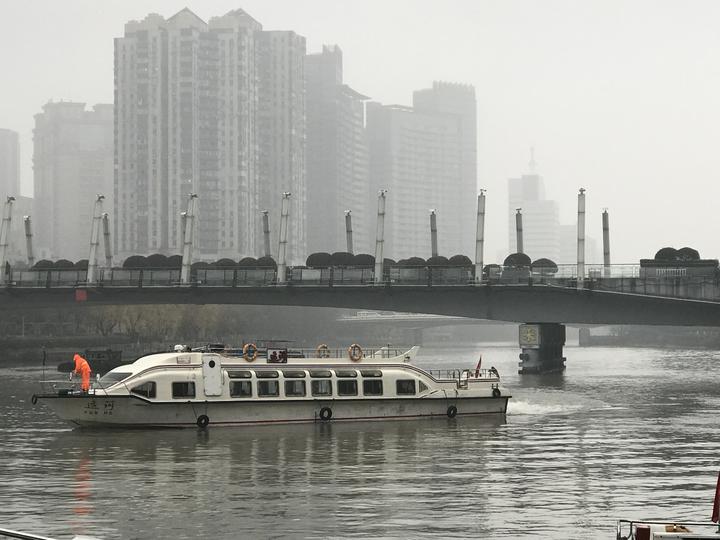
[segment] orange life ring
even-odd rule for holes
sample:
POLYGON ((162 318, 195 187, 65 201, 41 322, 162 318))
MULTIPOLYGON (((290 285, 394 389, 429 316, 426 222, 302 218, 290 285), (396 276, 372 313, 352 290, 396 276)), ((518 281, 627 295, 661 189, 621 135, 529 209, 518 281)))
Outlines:
POLYGON ((356 344, 352 344, 348 349, 348 355, 350 359, 354 362, 360 361, 363 357, 363 351, 360 345, 356 344))
POLYGON ((243 350, 243 357, 246 361, 251 362, 255 360, 258 354, 257 346, 253 343, 249 343, 244 345, 243 350))
POLYGON ((330 358, 330 351, 328 345, 323 343, 318 346, 316 350, 317 356, 319 358, 330 358))

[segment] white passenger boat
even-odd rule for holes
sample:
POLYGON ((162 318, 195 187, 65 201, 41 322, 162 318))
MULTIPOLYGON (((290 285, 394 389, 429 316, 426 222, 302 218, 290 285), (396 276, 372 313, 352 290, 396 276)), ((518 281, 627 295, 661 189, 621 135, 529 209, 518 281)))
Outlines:
POLYGON ((88 393, 70 389, 58 389, 33 396, 33 404, 42 401, 61 418, 77 426, 90 427, 188 427, 214 425, 233 425, 398 419, 506 414, 509 395, 500 385, 500 378, 496 370, 467 369, 428 371, 411 365, 419 347, 404 351, 387 348, 364 351, 356 344, 346 350, 332 351, 323 345, 308 353, 268 350, 261 359, 255 346, 247 345, 242 356, 232 355, 230 351, 198 352, 179 351, 149 355, 114 369, 96 381, 88 393))
POLYGON ((660 521, 644 520, 639 521, 625 520, 619 520, 617 527, 616 540, 717 540, 720 536, 720 528, 717 523, 664 520, 660 521))

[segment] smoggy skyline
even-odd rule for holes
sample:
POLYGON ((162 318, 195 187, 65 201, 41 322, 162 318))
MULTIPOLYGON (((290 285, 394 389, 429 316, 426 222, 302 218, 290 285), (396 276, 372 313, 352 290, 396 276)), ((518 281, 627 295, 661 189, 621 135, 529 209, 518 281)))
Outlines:
POLYGON ((548 197, 559 201, 562 222, 574 222, 577 188, 587 188, 587 233, 599 240, 602 208, 610 211, 612 260, 615 264, 652 256, 662 246, 693 246, 705 257, 720 257, 714 233, 720 225, 714 202, 720 197, 716 146, 720 136, 720 5, 713 2, 613 1, 475 2, 367 1, 362 3, 267 1, 74 1, 62 2, 8 2, 0 50, 0 63, 6 71, 0 102, 0 126, 20 132, 23 194, 30 194, 33 117, 49 99, 81 101, 89 105, 113 102, 113 38, 122 36, 124 24, 155 11, 167 17, 187 6, 205 20, 240 6, 269 29, 293 30, 307 38, 309 52, 317 52, 323 44, 337 44, 343 49, 345 83, 380 103, 411 104, 412 92, 438 79, 475 85, 478 108, 478 185, 488 190, 486 259, 493 259, 507 244, 507 179, 528 172, 529 148, 534 146, 538 173, 544 177, 548 197))

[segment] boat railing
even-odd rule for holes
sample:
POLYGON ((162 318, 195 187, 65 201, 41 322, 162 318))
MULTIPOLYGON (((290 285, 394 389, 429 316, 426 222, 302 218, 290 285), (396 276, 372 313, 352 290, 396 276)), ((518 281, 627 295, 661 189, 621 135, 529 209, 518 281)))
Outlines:
POLYGON ((657 525, 666 527, 666 532, 670 532, 687 533, 687 527, 701 527, 703 531, 692 531, 692 538, 705 538, 707 533, 707 538, 715 538, 720 532, 720 524, 712 522, 697 522, 681 520, 628 520, 622 519, 617 522, 616 540, 635 540, 637 537, 637 529, 638 525, 657 525))
POLYGON ((469 383, 475 381, 499 381, 499 375, 496 369, 446 369, 444 370, 428 370, 431 376, 437 380, 443 382, 453 381, 457 383, 458 387, 466 388, 469 383))

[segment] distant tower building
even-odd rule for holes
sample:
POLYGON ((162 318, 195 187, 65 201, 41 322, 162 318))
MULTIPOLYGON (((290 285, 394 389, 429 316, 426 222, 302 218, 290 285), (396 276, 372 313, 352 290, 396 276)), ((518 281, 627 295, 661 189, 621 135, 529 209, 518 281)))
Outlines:
POLYGON ((0 202, 4 203, 8 195, 19 197, 20 187, 19 162, 19 134, 12 130, 0 128, 0 202))
POLYGON ((175 254, 181 251, 180 213, 186 209, 188 193, 198 193, 197 256, 207 260, 257 255, 257 242, 261 235, 260 212, 272 189, 282 186, 275 195, 278 209, 282 191, 294 192, 289 231, 291 249, 304 250, 304 105, 303 70, 304 38, 285 32, 263 32, 260 24, 240 8, 206 23, 186 8, 168 19, 151 13, 143 21, 126 23, 124 37, 115 39, 117 235, 117 252, 121 255, 159 253, 175 254))
MULTIPOLYGON (((306 47, 305 38, 290 31, 263 31, 258 34, 258 68, 259 72, 258 131, 260 153, 259 176, 260 209, 268 210, 274 231, 279 232, 280 209, 283 192, 291 192, 289 214, 287 260, 291 263, 304 263, 307 255, 306 222, 306 202, 307 198, 306 175, 306 147, 305 75, 304 66, 306 47)), ((262 228, 256 234, 257 245, 262 246, 262 228)), ((260 214, 256 211, 256 222, 260 224, 260 214)))
POLYGON ((33 166, 34 172, 34 210, 32 214, 35 244, 40 254, 54 258, 63 258, 75 261, 88 257, 92 215, 96 194, 106 195, 105 208, 112 216, 113 198, 113 106, 106 104, 95 105, 92 110, 86 110, 85 103, 64 102, 50 103, 43 106, 43 112, 35 115, 33 166))
POLYGON ((477 194, 476 113, 475 91, 472 86, 435 82, 432 88, 414 92, 414 108, 393 105, 385 106, 373 102, 367 104, 367 126, 370 145, 370 177, 374 188, 389 188, 387 203, 385 255, 396 260, 413 256, 429 257, 431 252, 428 213, 430 207, 437 211, 439 251, 441 255, 474 254, 475 208, 477 194))
POLYGON ((517 251, 516 225, 515 220, 516 209, 521 208, 523 220, 523 244, 524 252, 533 260, 541 258, 549 258, 557 263, 560 254, 559 209, 556 201, 546 200, 543 179, 532 170, 531 174, 523 175, 519 178, 512 178, 508 180, 508 239, 509 249, 506 255, 517 251))
POLYGON ((375 222, 375 206, 368 205, 369 187, 369 163, 367 136, 365 128, 364 103, 368 98, 343 83, 342 52, 338 46, 323 46, 322 52, 306 56, 307 122, 308 252, 325 252, 343 251, 347 250, 344 214, 345 210, 352 210, 354 253, 372 253, 375 222))

